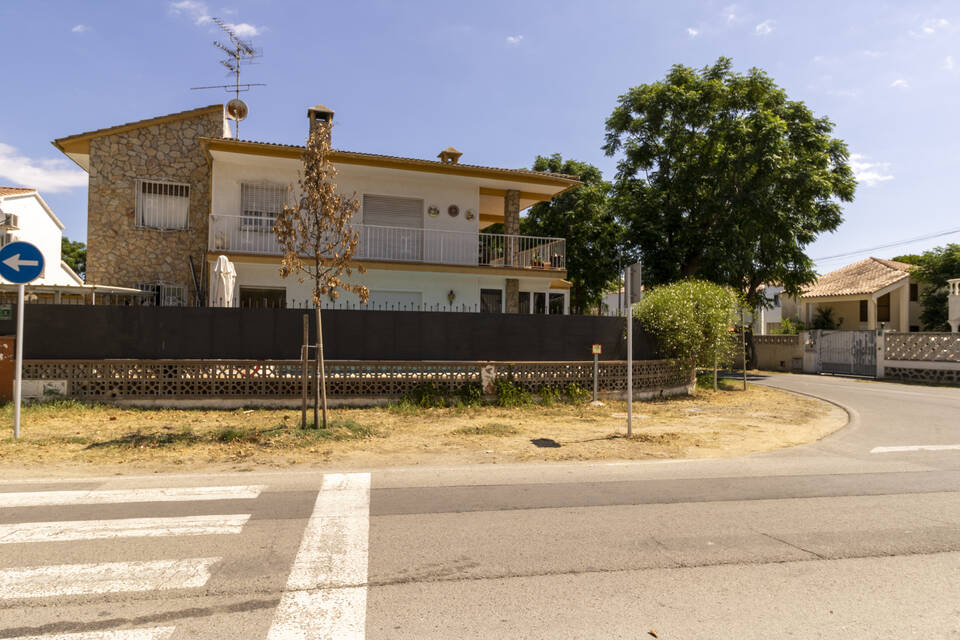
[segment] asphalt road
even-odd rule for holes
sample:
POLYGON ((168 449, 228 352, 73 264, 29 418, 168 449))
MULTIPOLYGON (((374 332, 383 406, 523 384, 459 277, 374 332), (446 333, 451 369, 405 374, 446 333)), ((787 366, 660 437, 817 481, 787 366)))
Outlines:
POLYGON ((602 638, 711 638, 960 638, 960 389, 929 388, 835 378, 777 375, 754 381, 833 400, 851 412, 851 425, 817 443, 742 459, 393 469, 367 473, 288 472, 41 480, 0 485, 0 637, 129 640, 204 638, 602 638))

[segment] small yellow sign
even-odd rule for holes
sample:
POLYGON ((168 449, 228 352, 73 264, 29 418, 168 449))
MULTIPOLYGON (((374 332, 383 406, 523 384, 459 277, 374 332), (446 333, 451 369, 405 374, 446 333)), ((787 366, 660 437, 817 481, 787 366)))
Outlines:
POLYGON ((595 355, 601 355, 602 353, 602 345, 600 344, 593 344, 592 347, 592 354, 595 355))

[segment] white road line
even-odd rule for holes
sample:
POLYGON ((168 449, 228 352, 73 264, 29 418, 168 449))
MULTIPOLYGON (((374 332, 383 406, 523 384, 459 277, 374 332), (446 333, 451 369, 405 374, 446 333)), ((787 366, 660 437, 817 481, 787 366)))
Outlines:
POLYGON ((328 638, 361 640, 365 637, 369 530, 370 473, 353 474, 332 474, 324 476, 322 487, 307 525, 284 592, 275 613, 268 640, 281 640, 328 638))
POLYGON ((13 493, 0 493, 0 508, 44 506, 77 505, 146 502, 194 501, 236 499, 254 499, 258 497, 265 485, 245 485, 243 486, 225 486, 181 488, 158 488, 122 490, 84 491, 60 491, 13 493))
POLYGON ((251 516, 247 513, 226 515, 212 515, 101 520, 21 523, 0 525, 0 544, 43 542, 54 542, 132 537, 148 537, 239 534, 251 516))
POLYGON ((165 640, 171 636, 176 627, 158 627, 156 628, 129 629, 85 632, 32 636, 21 636, 10 640, 165 640))
POLYGON ((210 567, 221 559, 215 557, 172 560, 43 566, 0 570, 0 599, 34 598, 59 596, 176 589, 201 587, 210 579, 210 567))
POLYGON ((917 451, 932 451, 955 450, 960 450, 960 444, 954 444, 950 445, 925 445, 903 446, 881 446, 875 447, 869 452, 873 454, 878 453, 912 452, 917 451))

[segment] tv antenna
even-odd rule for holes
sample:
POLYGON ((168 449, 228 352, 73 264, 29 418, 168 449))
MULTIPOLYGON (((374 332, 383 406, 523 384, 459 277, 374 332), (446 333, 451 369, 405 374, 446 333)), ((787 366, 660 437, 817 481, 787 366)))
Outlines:
POLYGON ((213 45, 226 53, 228 57, 219 62, 233 75, 235 81, 231 84, 196 87, 190 89, 195 90, 221 88, 236 95, 226 104, 227 116, 235 122, 235 137, 239 140, 239 124, 248 114, 248 107, 239 97, 239 93, 249 91, 252 86, 267 86, 263 83, 240 83, 241 64, 250 64, 254 59, 262 56, 262 50, 255 49, 249 41, 242 40, 234 31, 218 18, 214 17, 211 19, 225 32, 229 39, 229 44, 214 40, 213 45))

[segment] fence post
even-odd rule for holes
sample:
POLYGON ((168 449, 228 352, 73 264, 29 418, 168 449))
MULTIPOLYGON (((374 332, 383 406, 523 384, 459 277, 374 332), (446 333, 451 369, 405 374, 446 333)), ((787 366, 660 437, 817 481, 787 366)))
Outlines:
POLYGON ((885 330, 877 330, 876 334, 876 378, 881 379, 885 377, 885 330))

